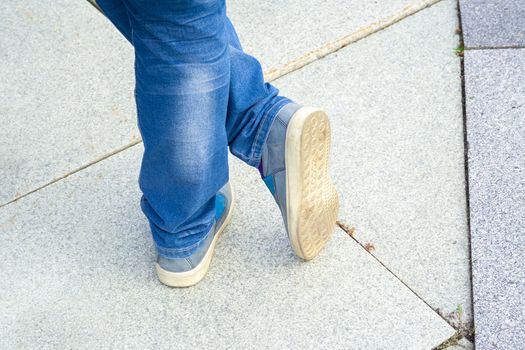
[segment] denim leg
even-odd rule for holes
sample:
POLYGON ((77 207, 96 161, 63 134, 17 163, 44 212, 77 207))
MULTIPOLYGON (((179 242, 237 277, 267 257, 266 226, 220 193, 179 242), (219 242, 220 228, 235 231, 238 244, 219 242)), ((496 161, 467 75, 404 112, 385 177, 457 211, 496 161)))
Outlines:
POLYGON ((265 83, 261 66, 255 58, 243 52, 233 25, 225 15, 223 1, 155 1, 150 3, 128 0, 97 0, 98 4, 116 27, 135 48, 136 60, 136 96, 139 124, 145 148, 139 183, 144 194, 140 205, 150 222, 154 239, 160 254, 169 257, 188 256, 205 237, 213 216, 213 196, 228 179, 226 145, 233 154, 252 166, 259 166, 262 148, 278 110, 291 101, 278 95, 278 90, 270 84, 265 83))
POLYGON ((115 10, 114 1, 98 1, 104 12, 109 8, 108 14, 119 30, 131 29, 131 35, 125 34, 131 41, 135 49, 135 71, 136 81, 135 94, 139 126, 145 146, 139 181, 143 195, 141 206, 150 223, 153 236, 159 254, 171 258, 189 256, 205 238, 213 223, 215 194, 228 181, 227 136, 224 128, 229 94, 230 58, 228 48, 228 36, 224 25, 226 17, 224 0, 151 1, 123 0, 128 17, 129 27, 115 19, 124 12, 115 10))
POLYGON ((277 114, 282 107, 292 101, 279 95, 278 89, 270 83, 265 83, 262 68, 258 60, 244 52, 233 24, 227 19, 226 27, 229 37, 229 48, 231 64, 230 77, 230 86, 227 117, 226 118, 226 128, 230 150, 235 156, 252 166, 256 167, 260 164, 262 150, 265 143, 271 126, 277 114))
MULTIPOLYGON (((263 71, 258 60, 244 52, 234 27, 230 20, 226 17, 226 31, 228 35, 230 60, 231 64, 230 73, 230 86, 228 106, 226 120, 226 129, 230 151, 236 156, 250 165, 257 167, 260 162, 261 151, 267 137, 268 132, 278 111, 285 105, 292 102, 288 99, 278 95, 279 91, 274 85, 264 82, 263 71)), ((127 38, 131 37, 128 17, 121 0, 98 0, 100 6, 119 31, 127 38)))
POLYGON ((131 27, 127 10, 123 0, 97 0, 96 2, 102 10, 106 16, 119 31, 126 39, 127 41, 131 43, 131 27))

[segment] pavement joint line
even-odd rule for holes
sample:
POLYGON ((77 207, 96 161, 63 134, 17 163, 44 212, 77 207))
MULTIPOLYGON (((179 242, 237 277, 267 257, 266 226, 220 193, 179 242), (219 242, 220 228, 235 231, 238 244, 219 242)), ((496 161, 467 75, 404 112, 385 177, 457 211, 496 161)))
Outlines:
POLYGON ((0 205, 0 209, 3 207, 15 202, 31 194, 41 190, 68 177, 85 169, 95 164, 111 157, 136 145, 143 141, 139 139, 131 142, 99 157, 94 160, 87 163, 60 176, 56 177, 50 181, 36 188, 18 196, 11 200, 7 202, 0 205))
MULTIPOLYGON (((366 247, 366 244, 361 243, 356 237, 354 230, 352 228, 352 234, 350 234, 338 224, 337 227, 347 236, 356 242, 368 254, 377 262, 381 265, 396 279, 404 286, 409 290, 420 300, 451 327, 457 331, 461 331, 456 327, 448 320, 436 310, 418 294, 405 282, 384 263, 366 247)), ((342 223, 343 226, 350 227, 346 224, 340 219, 338 219, 338 223, 342 223)))
POLYGON ((469 47, 464 47, 464 50, 480 51, 481 50, 490 50, 509 49, 525 49, 525 46, 523 45, 510 45, 506 46, 489 46, 469 47))
MULTIPOLYGON (((272 82, 290 73, 300 69, 333 53, 349 45, 387 28, 402 20, 443 0, 424 0, 415 5, 409 5, 403 8, 400 12, 377 21, 363 27, 334 41, 327 42, 321 46, 278 67, 269 69, 264 72, 265 81, 272 82)), ((141 137, 139 139, 111 151, 101 156, 42 185, 25 193, 21 194, 10 200, 4 203, 0 203, 1 208, 57 182, 62 180, 99 162, 106 159, 142 142, 141 137)), ((87 0, 94 8, 103 14, 95 0, 87 0)))
POLYGON ((463 337, 459 329, 456 333, 446 340, 431 350, 445 350, 449 348, 457 346, 460 347, 459 342, 463 337))
MULTIPOLYGON (((472 239, 471 226, 470 190, 468 153, 469 146, 468 142, 467 125, 466 100, 465 73, 464 55, 459 55, 460 67, 461 100, 462 109, 461 110, 463 122, 462 128, 463 133, 464 159, 465 195, 466 203, 465 212, 467 224, 467 233, 468 239, 467 241, 470 284, 470 309, 474 310, 473 298, 474 294, 473 287, 472 251, 471 244, 472 239)), ((456 4, 457 10, 459 33, 459 45, 464 47, 464 36, 460 0, 457 0, 456 4)), ((474 314, 472 310, 472 320, 474 320, 474 314)))
POLYGON ((351 44, 389 27, 405 18, 410 16, 443 0, 424 0, 415 5, 408 5, 399 12, 393 15, 389 16, 365 26, 352 33, 346 35, 334 41, 328 42, 317 48, 282 65, 282 66, 270 69, 265 74, 265 79, 270 82, 323 58, 351 44))

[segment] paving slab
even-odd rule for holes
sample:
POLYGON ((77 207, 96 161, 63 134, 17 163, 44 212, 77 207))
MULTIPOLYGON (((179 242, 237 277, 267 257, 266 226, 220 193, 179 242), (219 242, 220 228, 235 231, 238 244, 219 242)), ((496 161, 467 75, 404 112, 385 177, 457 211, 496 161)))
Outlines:
MULTIPOLYGON (((0 150, 0 177, 4 179, 0 191, 0 205, 41 186, 111 152, 137 140, 139 134, 137 129, 133 93, 133 58, 132 49, 110 24, 87 1, 45 0, 16 1, 8 0, 0 2, 0 51, 2 55, 0 91, 0 150)), ((288 61, 331 40, 401 11, 407 5, 419 3, 424 0, 393 0, 386 2, 364 2, 357 0, 311 0, 307 7, 302 0, 253 2, 249 0, 235 0, 230 2, 230 12, 248 51, 260 57, 265 67, 288 61)))
POLYGON ((287 62, 323 45, 328 42, 332 42, 344 36, 357 31, 383 19, 404 11, 407 7, 431 2, 427 0, 400 0, 378 1, 340 0, 310 0, 306 3, 302 0, 271 0, 257 3, 252 0, 230 0, 229 5, 229 14, 238 31, 244 49, 259 59, 265 69, 274 68, 287 62))
POLYGON ((525 46, 525 4, 523 1, 509 0, 501 0, 497 1, 485 0, 460 0, 463 32, 465 46, 468 48, 493 47, 510 46, 525 46))
POLYGON ((0 2, 0 51, 2 55, 0 91, 0 165, 0 176, 3 180, 0 189, 0 205, 5 203, 110 152, 139 138, 139 133, 135 125, 135 109, 133 97, 133 52, 131 46, 121 39, 104 18, 86 1, 27 1, 21 2, 9 0, 0 2))
POLYGON ((465 189, 463 125, 461 97, 460 62, 452 50, 459 44, 454 32, 457 25, 455 1, 443 1, 383 31, 303 69, 278 80, 278 85, 284 93, 304 103, 312 103, 326 108, 332 118, 333 140, 333 172, 341 195, 341 221, 356 228, 356 237, 363 245, 369 243, 376 248, 371 252, 436 310, 452 316, 451 322, 461 322, 454 315, 459 304, 463 310, 462 322, 471 321, 469 254, 465 189))
POLYGON ((477 50, 465 52, 465 76, 469 174, 469 179, 474 307, 476 338, 476 349, 523 349, 525 342, 525 242, 525 84, 525 49, 509 49, 505 50, 477 50))
POLYGON ((322 254, 313 262, 303 263, 294 257, 275 203, 254 169, 232 160, 232 176, 236 197, 236 207, 232 222, 219 243, 209 275, 197 286, 185 289, 171 289, 158 283, 153 267, 155 257, 147 224, 139 209, 139 191, 136 181, 143 146, 138 145, 0 209, 0 249, 2 289, 0 293, 0 348, 28 348, 38 344, 42 348, 154 348, 235 349, 285 348, 326 349, 342 348, 363 349, 391 349, 393 344, 402 349, 430 349, 451 336, 455 331, 440 317, 353 240, 339 230, 322 254))

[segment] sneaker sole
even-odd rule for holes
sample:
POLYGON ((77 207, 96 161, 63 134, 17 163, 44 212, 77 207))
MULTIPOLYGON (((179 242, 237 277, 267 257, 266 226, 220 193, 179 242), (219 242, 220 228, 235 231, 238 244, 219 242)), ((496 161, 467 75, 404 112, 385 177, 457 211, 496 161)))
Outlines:
POLYGON ((201 262, 191 270, 183 272, 173 272, 165 270, 156 262, 156 270, 159 280, 164 284, 171 287, 189 287, 194 285, 201 281, 208 272, 217 242, 224 230, 231 220, 232 212, 234 205, 234 194, 232 188, 231 195, 231 204, 226 215, 224 222, 217 232, 207 252, 201 262))
POLYGON ((285 148, 286 178, 287 211, 289 240, 296 255, 305 260, 309 260, 318 255, 330 238, 335 228, 339 207, 338 195, 329 173, 329 162, 331 139, 331 132, 329 120, 324 111, 310 107, 302 107, 292 115, 287 131, 285 148))

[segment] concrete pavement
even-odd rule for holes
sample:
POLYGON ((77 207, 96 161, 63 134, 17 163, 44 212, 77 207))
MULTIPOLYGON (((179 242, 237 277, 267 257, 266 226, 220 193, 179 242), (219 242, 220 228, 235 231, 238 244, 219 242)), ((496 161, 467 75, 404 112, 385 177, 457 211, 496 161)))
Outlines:
POLYGON ((355 240, 339 229, 323 254, 312 263, 299 263, 290 252, 277 209, 254 171, 232 158, 231 175, 238 195, 237 208, 231 227, 220 244, 209 276, 195 288, 180 290, 165 288, 157 282, 152 267, 154 253, 145 220, 139 210, 136 177, 142 148, 135 125, 131 48, 94 9, 85 3, 2 2, 3 33, 0 45, 7 58, 1 68, 6 80, 0 84, 2 134, 2 178, 6 179, 0 193, 0 255, 5 267, 0 274, 5 286, 0 297, 0 337, 3 347, 29 347, 37 341, 49 348, 136 347, 167 347, 175 344, 201 348, 279 348, 432 349, 471 322, 460 75, 460 63, 453 50, 458 44, 456 3, 448 0, 433 2, 412 0, 383 3, 319 1, 305 14, 303 2, 231 2, 230 13, 247 50, 260 57, 267 72, 383 19, 405 13, 408 5, 422 10, 273 82, 284 92, 299 101, 323 106, 330 113, 334 129, 332 169, 342 198, 341 221, 356 228, 355 240), (270 34, 268 27, 282 28, 270 34))
POLYGON ((473 287, 473 294, 477 349, 525 349, 525 234, 525 84, 525 3, 518 1, 506 1, 494 2, 482 0, 461 0, 461 13, 465 35, 465 92, 468 152, 473 287))

